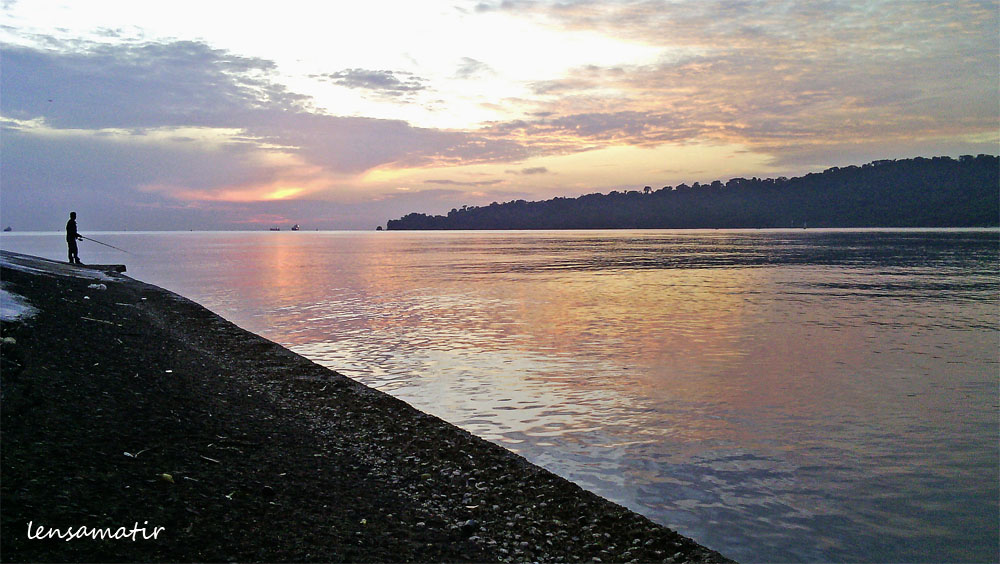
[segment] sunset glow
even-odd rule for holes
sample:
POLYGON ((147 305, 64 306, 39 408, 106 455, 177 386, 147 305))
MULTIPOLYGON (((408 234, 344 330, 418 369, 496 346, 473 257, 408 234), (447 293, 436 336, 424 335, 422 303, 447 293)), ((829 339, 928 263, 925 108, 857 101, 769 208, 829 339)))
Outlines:
POLYGON ((240 228, 239 216, 282 212, 319 228, 369 228, 409 212, 444 213, 452 207, 732 178, 790 176, 879 159, 997 152, 1000 142, 997 93, 1000 8, 996 2, 904 3, 871 1, 791 6, 767 0, 742 3, 666 0, 654 2, 379 2, 321 4, 293 1, 276 6, 230 2, 139 3, 104 0, 80 5, 43 0, 4 4, 2 95, 3 219, 27 229, 46 227, 48 206, 73 204, 94 227, 112 229, 137 221, 152 228, 240 228), (216 205, 223 214, 177 216, 188 202, 216 205), (106 199, 121 203, 109 214, 106 199))

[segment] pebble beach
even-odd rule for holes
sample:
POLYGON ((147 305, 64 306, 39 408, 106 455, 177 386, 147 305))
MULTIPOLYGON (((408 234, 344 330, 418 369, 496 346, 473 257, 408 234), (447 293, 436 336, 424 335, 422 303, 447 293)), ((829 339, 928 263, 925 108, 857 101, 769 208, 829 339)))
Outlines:
POLYGON ((514 453, 321 366, 270 341, 243 330, 188 299, 111 270, 84 268, 4 251, 0 265, 4 304, 0 375, 2 450, 0 560, 11 562, 115 561, 389 562, 730 562, 724 556, 526 461, 514 453))

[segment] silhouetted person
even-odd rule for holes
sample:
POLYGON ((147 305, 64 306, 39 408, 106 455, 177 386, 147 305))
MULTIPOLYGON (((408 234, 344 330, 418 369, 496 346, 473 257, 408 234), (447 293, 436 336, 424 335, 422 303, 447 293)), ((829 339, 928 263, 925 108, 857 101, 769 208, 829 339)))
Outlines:
POLYGON ((78 255, 78 251, 77 240, 81 240, 84 238, 77 232, 76 216, 76 212, 70 212, 70 218, 66 225, 66 238, 68 245, 69 264, 82 264, 78 255))

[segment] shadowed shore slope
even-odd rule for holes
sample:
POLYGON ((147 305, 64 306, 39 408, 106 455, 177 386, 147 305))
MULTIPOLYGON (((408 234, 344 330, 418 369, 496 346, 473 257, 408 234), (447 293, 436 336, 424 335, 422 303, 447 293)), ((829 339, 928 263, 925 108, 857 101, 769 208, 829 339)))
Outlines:
POLYGON ((0 375, 1 489, 0 558, 4 561, 561 561, 727 561, 723 556, 525 461, 520 457, 387 395, 364 386, 232 324, 187 299, 119 274, 94 271, 4 252, 0 266, 4 291, 23 297, 37 310, 33 316, 4 322, 0 375), (142 527, 147 534, 162 526, 157 538, 90 539, 31 538, 28 523, 48 529, 142 527))

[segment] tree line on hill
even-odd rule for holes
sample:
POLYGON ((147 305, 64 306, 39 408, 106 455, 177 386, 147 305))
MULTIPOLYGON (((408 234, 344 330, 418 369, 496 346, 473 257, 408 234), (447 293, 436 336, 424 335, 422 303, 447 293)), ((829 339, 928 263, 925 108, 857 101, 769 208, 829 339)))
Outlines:
POLYGON ((1000 157, 988 155, 966 155, 957 159, 942 157, 876 161, 860 166, 837 167, 795 178, 734 178, 726 182, 672 186, 589 194, 574 198, 559 197, 543 201, 530 202, 522 200, 453 209, 445 216, 413 213, 387 223, 388 230, 524 229, 709 228, 855 227, 980 227, 1000 225, 1000 157))

